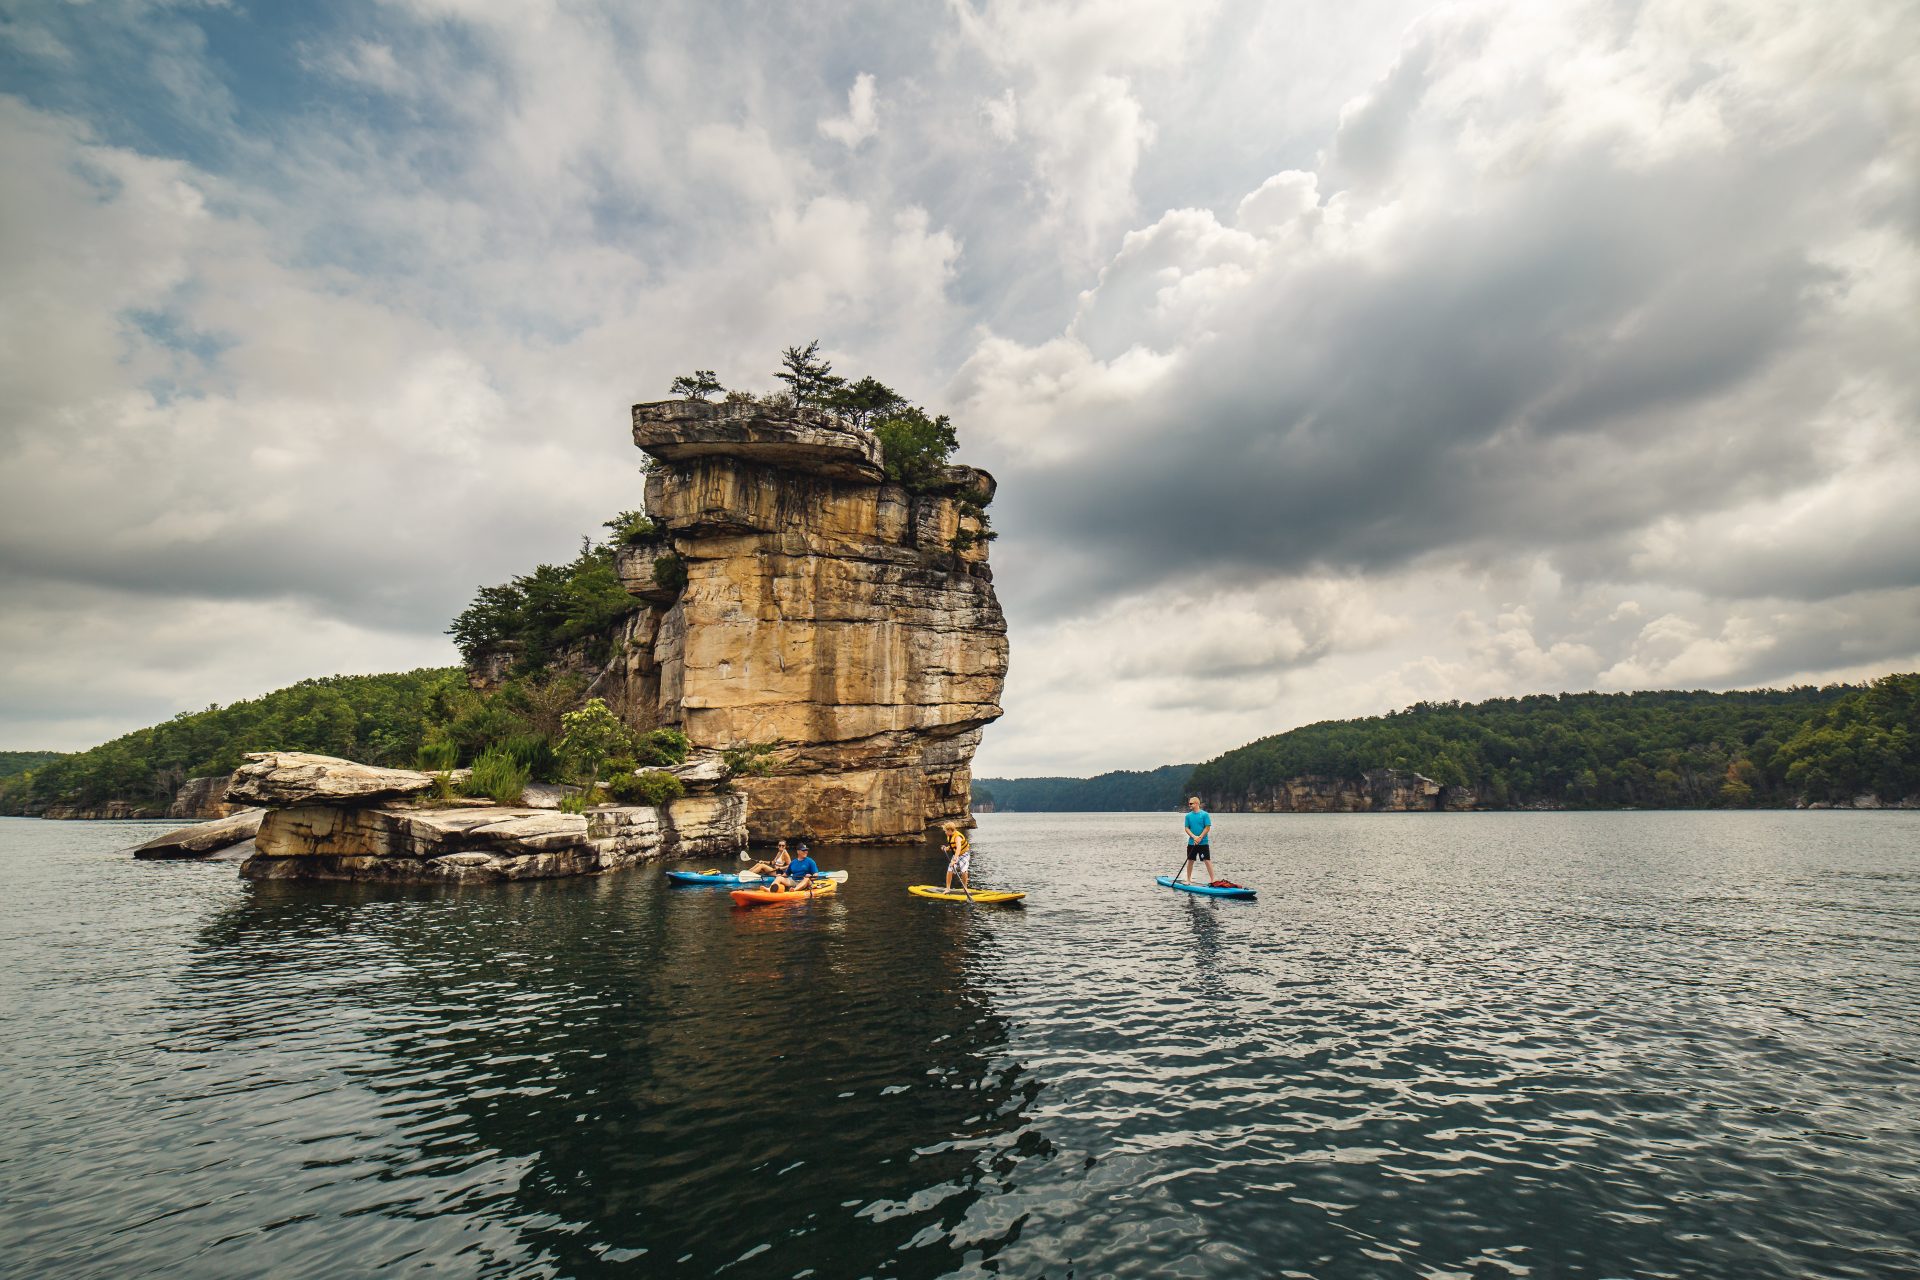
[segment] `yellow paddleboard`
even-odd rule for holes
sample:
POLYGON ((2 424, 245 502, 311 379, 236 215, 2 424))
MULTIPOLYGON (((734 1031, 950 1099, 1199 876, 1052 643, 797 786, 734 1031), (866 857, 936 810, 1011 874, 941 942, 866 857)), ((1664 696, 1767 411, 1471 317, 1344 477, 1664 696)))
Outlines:
MULTIPOLYGON (((967 895, 958 890, 949 892, 938 886, 928 885, 916 885, 908 887, 908 892, 913 895, 934 900, 964 903, 968 901, 967 895)), ((1024 892, 1015 892, 984 890, 971 890, 971 901, 976 904, 988 904, 1018 901, 1026 896, 1024 892)))

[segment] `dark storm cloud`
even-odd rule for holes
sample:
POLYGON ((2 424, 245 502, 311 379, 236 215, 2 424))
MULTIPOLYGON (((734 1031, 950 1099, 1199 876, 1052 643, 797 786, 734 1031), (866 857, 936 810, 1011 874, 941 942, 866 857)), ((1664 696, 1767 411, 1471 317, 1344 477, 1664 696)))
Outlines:
MULTIPOLYGON (((1844 465, 1825 451, 1837 405, 1863 380, 1887 388, 1910 436, 1916 376, 1910 357, 1860 339, 1847 322, 1856 280, 1830 259, 1848 237, 1884 231, 1905 194, 1876 208, 1859 193, 1892 141, 1864 99, 1818 94, 1824 114, 1766 113, 1727 121, 1738 131, 1709 145, 1630 145, 1619 138, 1528 138, 1521 158, 1432 180, 1433 151, 1407 161, 1395 139, 1462 123, 1425 106, 1432 42, 1399 63, 1370 101, 1348 114, 1330 155, 1358 184, 1300 218, 1300 239, 1270 253, 1239 251, 1240 276, 1217 284, 1205 274, 1222 259, 1210 241, 1150 277, 1158 290, 1178 273, 1207 299, 1173 347, 1178 363, 1144 395, 1057 424, 1077 448, 1056 462, 1016 463, 1005 477, 1009 527, 1071 553, 1070 575, 1046 582, 1033 607, 1061 612, 1167 580, 1394 569, 1426 557, 1546 553, 1565 573, 1630 577, 1631 535, 1670 516, 1692 520, 1808 488, 1844 465), (1329 247, 1341 217, 1348 247, 1329 247)), ((1920 583, 1920 556, 1896 544, 1848 562, 1822 559, 1817 575, 1744 567, 1738 590, 1825 594, 1920 583)), ((1091 355, 1109 360, 1126 348, 1127 316, 1152 335, 1124 253, 1083 308, 1079 333, 1102 335, 1091 355)), ((1916 184, 1911 170, 1890 181, 1904 194, 1916 184)))

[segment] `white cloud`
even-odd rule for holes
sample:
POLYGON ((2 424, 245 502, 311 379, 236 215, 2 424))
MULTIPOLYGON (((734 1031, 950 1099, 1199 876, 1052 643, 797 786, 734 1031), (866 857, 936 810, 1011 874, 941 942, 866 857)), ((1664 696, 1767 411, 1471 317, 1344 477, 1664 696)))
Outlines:
POLYGON ((0 99, 0 537, 10 611, 7 745, 67 744, 336 668, 410 665, 446 651, 439 629, 475 586, 556 556, 639 490, 621 411, 694 366, 765 386, 779 347, 819 336, 844 371, 875 373, 957 417, 966 457, 1001 474, 995 575, 1014 628, 1008 719, 987 735, 982 772, 1143 766, 1203 755, 1291 724, 1412 702, 1564 688, 1842 678, 1913 662, 1920 651, 1920 483, 1915 148, 1920 72, 1911 6, 1652 3, 1283 6, 953 1, 941 32, 883 6, 839 6, 736 23, 724 5, 525 5, 496 0, 415 0, 310 31, 275 68, 232 76, 181 8, 130 10, 107 45, 78 11, 44 10, 4 34, 39 51, 24 97, 0 99), (278 73, 307 77, 285 95, 248 94, 278 73))
POLYGON ((878 133, 878 107, 875 77, 868 73, 861 73, 848 93, 848 110, 844 116, 824 118, 818 124, 819 133, 841 143, 851 151, 878 133))

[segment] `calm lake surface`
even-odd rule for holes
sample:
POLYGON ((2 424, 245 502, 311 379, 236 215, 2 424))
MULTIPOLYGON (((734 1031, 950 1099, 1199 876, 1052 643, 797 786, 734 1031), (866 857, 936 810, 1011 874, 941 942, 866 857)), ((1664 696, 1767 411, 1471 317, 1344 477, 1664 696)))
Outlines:
POLYGON ((1920 813, 1221 816, 1215 838, 1224 874, 1262 890, 1257 903, 1195 899, 1151 884, 1180 863, 1177 815, 986 815, 976 838, 976 881, 1030 890, 1025 909, 955 907, 909 898, 905 884, 939 878, 938 854, 831 852, 822 861, 853 872, 842 894, 809 907, 738 910, 716 889, 668 889, 655 869, 591 881, 441 890, 241 884, 232 864, 139 864, 119 853, 154 824, 0 822, 0 1274, 38 1277, 709 1276, 1898 1277, 1920 1268, 1920 813))

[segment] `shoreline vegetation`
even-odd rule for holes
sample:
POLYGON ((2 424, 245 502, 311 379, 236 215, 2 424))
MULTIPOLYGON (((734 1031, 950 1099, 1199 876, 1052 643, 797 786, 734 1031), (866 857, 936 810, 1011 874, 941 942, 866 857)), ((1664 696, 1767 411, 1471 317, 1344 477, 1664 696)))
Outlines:
POLYGON ((974 794, 994 811, 1121 811, 1177 808, 1183 792, 1200 794, 1212 811, 1354 811, 1365 808, 1368 775, 1398 795, 1413 776, 1435 785, 1377 807, 1412 809, 1672 809, 1920 806, 1920 674, 1894 674, 1860 685, 1803 686, 1784 690, 1545 694, 1472 703, 1422 703, 1380 716, 1320 722, 1252 742, 1200 765, 1107 773, 1092 778, 978 779, 974 794))
MULTIPOLYGON (((1170 811, 1196 792, 1216 811, 1311 809, 1312 801, 1284 804, 1288 784, 1308 780, 1358 781, 1382 769, 1436 783, 1455 801, 1405 807, 1507 809, 1893 807, 1920 802, 1920 674, 1895 674, 1864 684, 1730 692, 1583 693, 1421 704, 1381 716, 1321 722, 1255 741, 1204 763, 1079 777, 977 778, 973 790, 978 812, 1170 811)), ((188 779, 231 772, 250 750, 308 751, 390 766, 409 766, 454 738, 456 758, 475 759, 491 739, 558 715, 557 708, 508 705, 543 702, 541 687, 517 688, 497 707, 472 693, 460 668, 429 668, 403 673, 308 680, 248 701, 181 715, 81 753, 0 752, 0 813, 57 816, 160 817, 188 779)))
MULTIPOLYGON (((1199 793, 1214 811, 1356 809, 1366 775, 1389 771, 1400 795, 1409 776, 1434 785, 1423 802, 1373 807, 1515 809, 1890 807, 1920 804, 1920 674, 1895 674, 1865 684, 1750 691, 1537 695, 1472 703, 1423 703, 1381 716, 1321 722, 1255 741, 1200 764, 1072 778, 976 779, 973 794, 979 812, 1170 811, 1189 793, 1199 793)), ((489 700, 470 690, 461 668, 307 680, 259 698, 181 715, 81 753, 0 752, 0 813, 74 817, 161 817, 189 779, 232 772, 250 750, 305 751, 394 767, 472 763, 499 739, 513 738, 540 780, 555 774, 532 740, 558 741, 560 713, 571 692, 523 679, 489 700)))

